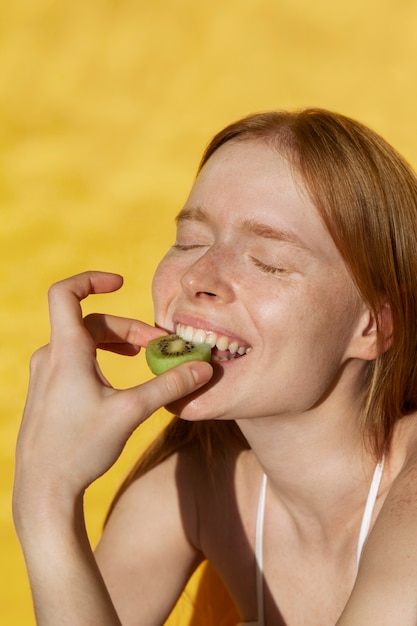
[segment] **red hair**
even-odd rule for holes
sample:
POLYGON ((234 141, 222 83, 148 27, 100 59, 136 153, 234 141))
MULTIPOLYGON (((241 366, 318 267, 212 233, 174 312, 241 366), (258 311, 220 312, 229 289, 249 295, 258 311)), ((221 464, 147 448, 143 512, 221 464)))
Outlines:
POLYGON ((306 109, 294 112, 268 112, 251 115, 230 125, 215 136, 206 149, 200 164, 200 170, 213 153, 226 142, 256 140, 266 142, 287 157, 304 182, 348 268, 364 300, 373 311, 378 324, 380 354, 369 366, 363 421, 364 430, 370 437, 377 455, 390 443, 394 422, 417 409, 417 178, 407 162, 379 135, 365 126, 345 116, 320 109, 306 109), (394 332, 391 346, 384 351, 384 330, 381 326, 381 307, 390 306, 394 332))

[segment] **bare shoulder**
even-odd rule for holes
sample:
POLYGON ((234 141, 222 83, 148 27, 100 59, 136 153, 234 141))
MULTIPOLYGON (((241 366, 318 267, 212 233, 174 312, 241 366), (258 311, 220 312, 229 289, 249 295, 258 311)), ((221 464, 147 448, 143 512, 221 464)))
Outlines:
POLYGON ((166 537, 170 532, 183 534, 193 548, 198 548, 192 538, 197 535, 196 526, 198 518, 196 496, 201 486, 203 470, 195 455, 186 450, 173 454, 131 483, 117 501, 103 534, 99 548, 106 541, 106 537, 122 531, 121 536, 124 540, 131 535, 136 543, 140 543, 138 537, 146 536, 149 541, 155 535, 160 542, 161 536, 166 537))
POLYGON ((387 493, 381 513, 382 520, 395 510, 397 524, 401 522, 402 512, 406 515, 411 513, 417 505, 417 412, 398 422, 387 459, 387 474, 386 478, 387 488, 387 493))
MULTIPOLYGON (((405 460, 404 469, 417 465, 417 412, 416 412, 398 422, 398 429, 399 439, 405 447, 405 460)), ((395 438, 394 443, 395 445, 395 438)))
POLYGON ((386 462, 385 475, 376 519, 364 549, 354 590, 338 625, 343 626, 356 626, 365 623, 371 626, 388 626, 392 624, 400 624, 404 626, 416 626, 417 598, 415 592, 417 582, 417 414, 405 418, 398 424, 386 462))
POLYGON ((235 488, 236 474, 236 460, 239 455, 235 453, 226 456, 215 455, 208 459, 199 447, 190 445, 173 454, 136 480, 132 482, 117 502, 104 533, 104 537, 122 524, 125 531, 136 533, 139 527, 143 529, 148 524, 150 533, 154 534, 180 526, 182 532, 193 549, 201 550, 200 542, 201 526, 204 522, 204 510, 211 511, 210 519, 214 517, 217 501, 224 508, 225 502, 230 501, 235 488))
POLYGON ((164 622, 192 573, 204 557, 198 545, 198 515, 196 497, 202 471, 191 453, 176 453, 130 484, 118 501, 108 521, 96 550, 96 559, 110 594, 123 624, 132 625, 147 623, 160 624, 164 622))
MULTIPOLYGON (((373 549, 373 553, 378 554, 390 549, 390 558, 395 561, 395 555, 403 554, 404 550, 415 550, 417 556, 417 542, 411 540, 411 533, 416 537, 417 527, 417 413, 404 418, 398 423, 386 461, 386 474, 383 485, 382 496, 383 502, 368 543, 373 549), (381 549, 377 550, 379 541, 385 536, 385 541, 381 541, 381 549)), ((415 562, 417 574, 417 557, 415 562)))
POLYGON ((402 544, 402 534, 407 527, 412 528, 417 532, 417 412, 405 418, 400 422, 394 435, 390 452, 388 456, 388 475, 386 479, 388 483, 387 494, 378 519, 378 526, 388 525, 388 529, 392 529, 393 543, 395 536, 402 544), (398 528, 398 532, 394 531, 398 528))
MULTIPOLYGON (((252 472, 253 456, 250 452, 231 451, 228 455, 217 454, 208 459, 198 447, 189 446, 176 453, 132 483, 117 502, 96 551, 96 558, 107 587, 124 624, 131 626, 144 623, 155 624, 163 623, 196 567, 207 557, 234 593, 233 582, 240 579, 240 574, 249 567, 249 575, 253 573, 252 548, 246 537, 254 535, 253 529, 245 527, 246 519, 253 520, 253 515, 245 515, 245 511, 253 511, 252 481, 256 486, 259 481, 259 472, 252 472)), ((247 585, 246 595, 250 598, 252 579, 246 575, 247 585)))

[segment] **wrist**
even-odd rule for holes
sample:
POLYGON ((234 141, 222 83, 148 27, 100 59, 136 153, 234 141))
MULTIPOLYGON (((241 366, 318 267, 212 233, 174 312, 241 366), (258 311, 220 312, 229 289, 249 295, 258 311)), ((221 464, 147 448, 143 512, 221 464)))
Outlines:
POLYGON ((13 516, 17 535, 22 542, 33 538, 41 542, 43 535, 47 539, 52 540, 55 533, 62 534, 77 532, 84 528, 83 493, 75 494, 68 492, 64 484, 54 486, 50 485, 47 489, 45 487, 37 489, 36 485, 16 486, 13 495, 13 516))

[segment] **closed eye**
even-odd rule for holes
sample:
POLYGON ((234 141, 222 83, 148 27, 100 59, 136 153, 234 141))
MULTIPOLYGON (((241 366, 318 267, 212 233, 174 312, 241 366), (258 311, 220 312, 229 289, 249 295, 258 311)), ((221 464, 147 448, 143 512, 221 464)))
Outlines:
POLYGON ((205 247, 207 247, 207 244, 185 244, 175 243, 172 247, 173 249, 186 251, 189 250, 205 247))
POLYGON ((263 263, 258 259, 252 256, 250 257, 255 266, 265 273, 272 274, 281 274, 285 273, 286 270, 282 268, 263 263))

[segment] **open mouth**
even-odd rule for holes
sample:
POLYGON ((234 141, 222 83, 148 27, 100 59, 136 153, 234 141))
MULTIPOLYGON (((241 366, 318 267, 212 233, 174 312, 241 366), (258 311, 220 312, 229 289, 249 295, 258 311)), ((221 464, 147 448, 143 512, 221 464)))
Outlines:
POLYGON ((178 324, 176 330, 176 334, 186 341, 197 343, 205 343, 211 346, 212 350, 212 356, 211 360, 215 362, 223 362, 232 360, 248 354, 252 348, 242 342, 224 335, 219 334, 213 331, 208 331, 187 325, 178 324))

